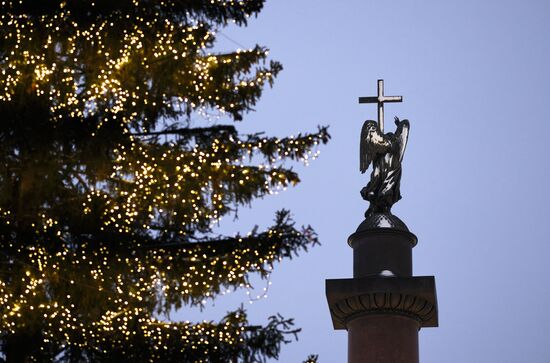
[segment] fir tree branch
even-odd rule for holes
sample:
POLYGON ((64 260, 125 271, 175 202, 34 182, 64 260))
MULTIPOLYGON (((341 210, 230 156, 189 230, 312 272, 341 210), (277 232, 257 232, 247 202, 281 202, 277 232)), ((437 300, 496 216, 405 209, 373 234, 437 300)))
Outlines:
POLYGON ((236 134, 236 128, 231 125, 219 125, 215 126, 202 128, 188 128, 168 129, 160 131, 156 131, 142 132, 131 133, 132 136, 146 136, 144 137, 153 136, 170 135, 189 136, 193 136, 197 135, 204 136, 204 134, 211 135, 222 133, 236 134))

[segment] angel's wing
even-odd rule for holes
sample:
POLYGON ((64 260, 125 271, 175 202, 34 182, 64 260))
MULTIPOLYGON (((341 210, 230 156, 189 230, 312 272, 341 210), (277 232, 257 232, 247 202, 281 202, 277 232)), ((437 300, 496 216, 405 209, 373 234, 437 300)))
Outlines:
POLYGON ((365 173, 369 166, 372 161, 373 156, 369 154, 368 140, 369 132, 369 128, 377 124, 373 121, 368 120, 364 122, 361 130, 360 141, 360 169, 361 173, 365 173))
POLYGON ((399 153, 399 162, 402 162, 408 139, 410 125, 409 121, 405 119, 401 121, 396 117, 395 122, 397 126, 395 137, 398 143, 399 153))

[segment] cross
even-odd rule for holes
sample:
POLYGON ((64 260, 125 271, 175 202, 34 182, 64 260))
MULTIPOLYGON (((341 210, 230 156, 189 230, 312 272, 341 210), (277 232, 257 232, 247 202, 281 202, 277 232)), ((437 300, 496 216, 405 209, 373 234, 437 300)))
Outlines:
POLYGON ((378 82, 378 95, 373 97, 359 97, 359 103, 378 103, 378 123, 381 134, 384 132, 384 103, 389 102, 402 102, 402 96, 384 96, 384 81, 380 79, 378 82))

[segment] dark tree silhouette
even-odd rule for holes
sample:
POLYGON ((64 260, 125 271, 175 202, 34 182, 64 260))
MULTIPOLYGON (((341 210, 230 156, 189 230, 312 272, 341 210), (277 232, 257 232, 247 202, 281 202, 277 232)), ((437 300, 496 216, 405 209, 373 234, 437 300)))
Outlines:
POLYGON ((248 17, 259 14, 264 0, 5 0, 0 7, 0 343, 2 359, 9 362, 45 361, 172 362, 255 362, 278 356, 282 344, 296 332, 291 321, 274 314, 263 327, 249 324, 244 310, 232 311, 219 323, 168 322, 160 318, 169 311, 215 298, 221 291, 248 284, 251 273, 266 277, 275 260, 290 258, 318 241, 311 227, 296 227, 286 211, 277 212, 273 226, 265 231, 230 237, 215 234, 213 228, 221 217, 233 214, 239 206, 270 194, 274 189, 299 182, 298 175, 282 163, 286 160, 309 160, 318 144, 328 142, 327 129, 288 138, 267 137, 262 134, 240 134, 230 121, 239 121, 256 104, 265 85, 271 85, 282 65, 267 59, 267 50, 262 47, 225 53, 214 52, 215 32, 230 23, 245 27, 248 17))

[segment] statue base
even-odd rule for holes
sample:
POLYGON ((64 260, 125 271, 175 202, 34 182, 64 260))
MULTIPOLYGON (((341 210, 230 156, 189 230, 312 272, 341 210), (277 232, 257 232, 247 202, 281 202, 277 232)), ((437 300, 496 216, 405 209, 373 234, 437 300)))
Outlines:
POLYGON ((359 225, 356 232, 375 229, 390 229, 402 231, 409 232, 408 228, 402 220, 396 216, 390 213, 373 213, 365 216, 365 220, 359 225))

